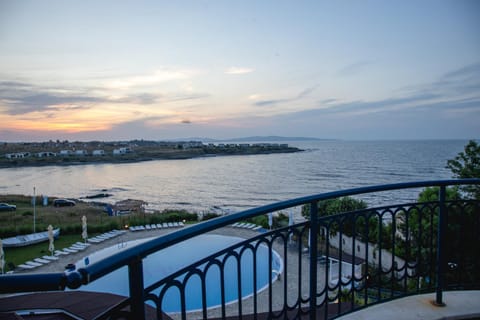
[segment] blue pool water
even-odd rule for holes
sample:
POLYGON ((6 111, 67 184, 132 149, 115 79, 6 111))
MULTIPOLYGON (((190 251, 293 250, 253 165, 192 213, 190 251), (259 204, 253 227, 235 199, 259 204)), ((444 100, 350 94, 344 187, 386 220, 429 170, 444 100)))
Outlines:
MULTIPOLYGON (((217 235, 201 235, 148 256, 144 261, 144 285, 148 286, 188 265, 222 249, 244 240, 240 238, 217 235)), ((253 254, 249 249, 243 253, 240 266, 242 279, 241 288, 242 299, 253 294, 253 273, 257 274, 257 286, 258 292, 267 287, 270 276, 274 282, 276 278, 283 270, 283 262, 277 253, 273 252, 272 266, 273 270, 269 271, 268 266, 269 255, 268 248, 262 244, 257 251, 257 269, 253 269, 253 254)), ((129 295, 128 280, 128 269, 124 267, 92 283, 82 287, 81 290, 112 293, 127 296, 129 295)), ((207 308, 215 307, 221 303, 220 269, 214 265, 206 272, 207 308)), ((236 260, 231 257, 225 262, 225 299, 226 303, 238 300, 238 268, 236 260)), ((201 284, 199 276, 193 276, 188 282, 186 289, 186 305, 188 311, 202 309, 201 292, 201 284)), ((101 250, 76 263, 77 268, 84 267, 86 259, 91 264, 118 252, 124 248, 136 245, 150 239, 142 239, 133 241, 101 250)), ((163 299, 162 308, 163 312, 180 312, 180 296, 177 288, 170 288, 163 299)))

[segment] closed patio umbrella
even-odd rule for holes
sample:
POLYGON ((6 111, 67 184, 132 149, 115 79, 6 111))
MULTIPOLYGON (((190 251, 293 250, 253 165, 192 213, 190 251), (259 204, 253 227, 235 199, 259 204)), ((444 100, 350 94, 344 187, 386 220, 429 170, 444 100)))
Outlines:
POLYGON ((0 240, 0 267, 2 271, 2 275, 4 273, 5 259, 5 255, 3 249, 3 244, 1 238, 0 240))
POLYGON ((54 238, 53 229, 52 225, 49 225, 47 229, 48 231, 49 247, 49 251, 50 251, 52 256, 53 256, 54 250, 54 238))
MULTIPOLYGON (((293 213, 291 210, 289 213, 289 220, 288 225, 291 227, 294 223, 293 213)), ((290 244, 292 241, 292 237, 293 233, 290 233, 289 240, 290 244)))
POLYGON ((86 216, 83 216, 82 219, 82 237, 84 240, 86 244, 88 236, 87 229, 87 220, 86 216))

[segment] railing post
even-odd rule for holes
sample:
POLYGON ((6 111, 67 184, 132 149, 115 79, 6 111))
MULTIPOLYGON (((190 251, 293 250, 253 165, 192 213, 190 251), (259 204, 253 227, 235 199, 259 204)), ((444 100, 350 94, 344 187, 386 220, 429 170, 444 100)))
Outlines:
POLYGON ((439 210, 437 230, 437 259, 436 263, 437 267, 436 282, 436 299, 433 303, 437 306, 445 306, 445 303, 443 301, 443 292, 445 272, 444 244, 446 217, 446 207, 445 203, 446 197, 446 187, 441 185, 439 193, 439 210))
POLYGON ((131 304, 132 319, 145 319, 144 293, 144 289, 143 284, 144 284, 143 273, 143 264, 142 260, 139 256, 138 258, 131 262, 128 267, 129 273, 129 285, 131 304))
POLYGON ((317 239, 318 233, 318 201, 313 201, 310 205, 310 235, 309 239, 310 255, 310 304, 310 319, 315 320, 316 316, 317 279, 317 266, 318 243, 317 239))

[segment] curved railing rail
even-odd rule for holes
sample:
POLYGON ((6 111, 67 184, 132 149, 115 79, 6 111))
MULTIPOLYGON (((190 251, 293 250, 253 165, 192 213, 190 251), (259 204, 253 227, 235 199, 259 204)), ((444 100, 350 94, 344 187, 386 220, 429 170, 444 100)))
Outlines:
POLYGON ((308 314, 313 318, 332 318, 344 313, 398 297, 426 292, 436 292, 436 304, 443 305, 443 290, 461 288, 480 288, 480 278, 477 274, 480 261, 477 253, 480 236, 480 200, 447 199, 447 186, 480 185, 480 179, 464 179, 403 183, 351 189, 309 196, 268 205, 202 222, 124 250, 108 258, 71 272, 47 274, 8 275, 0 277, 0 292, 4 293, 75 289, 99 279, 123 267, 128 266, 129 298, 114 309, 106 311, 102 318, 115 318, 127 310, 136 319, 145 318, 145 302, 156 307, 158 319, 164 317, 165 297, 173 295, 180 303, 175 317, 217 318, 240 317, 247 314, 262 315, 269 318, 295 318, 308 314), (202 259, 146 286, 144 282, 144 262, 147 257, 161 250, 203 234, 262 215, 301 206, 311 217, 304 222, 256 234, 247 239, 202 259), (397 204, 346 212, 325 216, 318 209, 319 202, 331 199, 405 189, 439 187, 438 199, 430 202, 397 204), (192 299, 187 296, 191 281, 199 284, 195 296, 198 302, 193 313, 187 312, 192 299), (264 290, 260 291, 259 276, 263 271, 268 273, 264 290), (283 268, 271 274, 278 252, 283 268), (233 266, 235 276, 233 280, 226 279, 226 266, 233 266), (218 291, 214 308, 206 291, 218 291), (265 259, 267 271, 259 269, 260 259, 265 259), (260 258, 260 250, 268 252, 266 258, 260 258), (252 288, 244 299, 246 287, 252 288))

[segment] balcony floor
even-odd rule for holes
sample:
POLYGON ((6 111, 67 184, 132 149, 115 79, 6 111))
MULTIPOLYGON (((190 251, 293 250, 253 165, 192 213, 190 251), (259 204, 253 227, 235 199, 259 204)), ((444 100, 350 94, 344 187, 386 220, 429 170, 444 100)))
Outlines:
POLYGON ((451 291, 443 293, 443 300, 447 305, 443 307, 434 306, 431 302, 435 300, 435 294, 427 294, 411 296, 376 305, 347 315, 337 319, 346 320, 382 320, 386 319, 405 320, 409 320, 420 319, 424 320, 457 319, 480 319, 480 291, 451 291))

